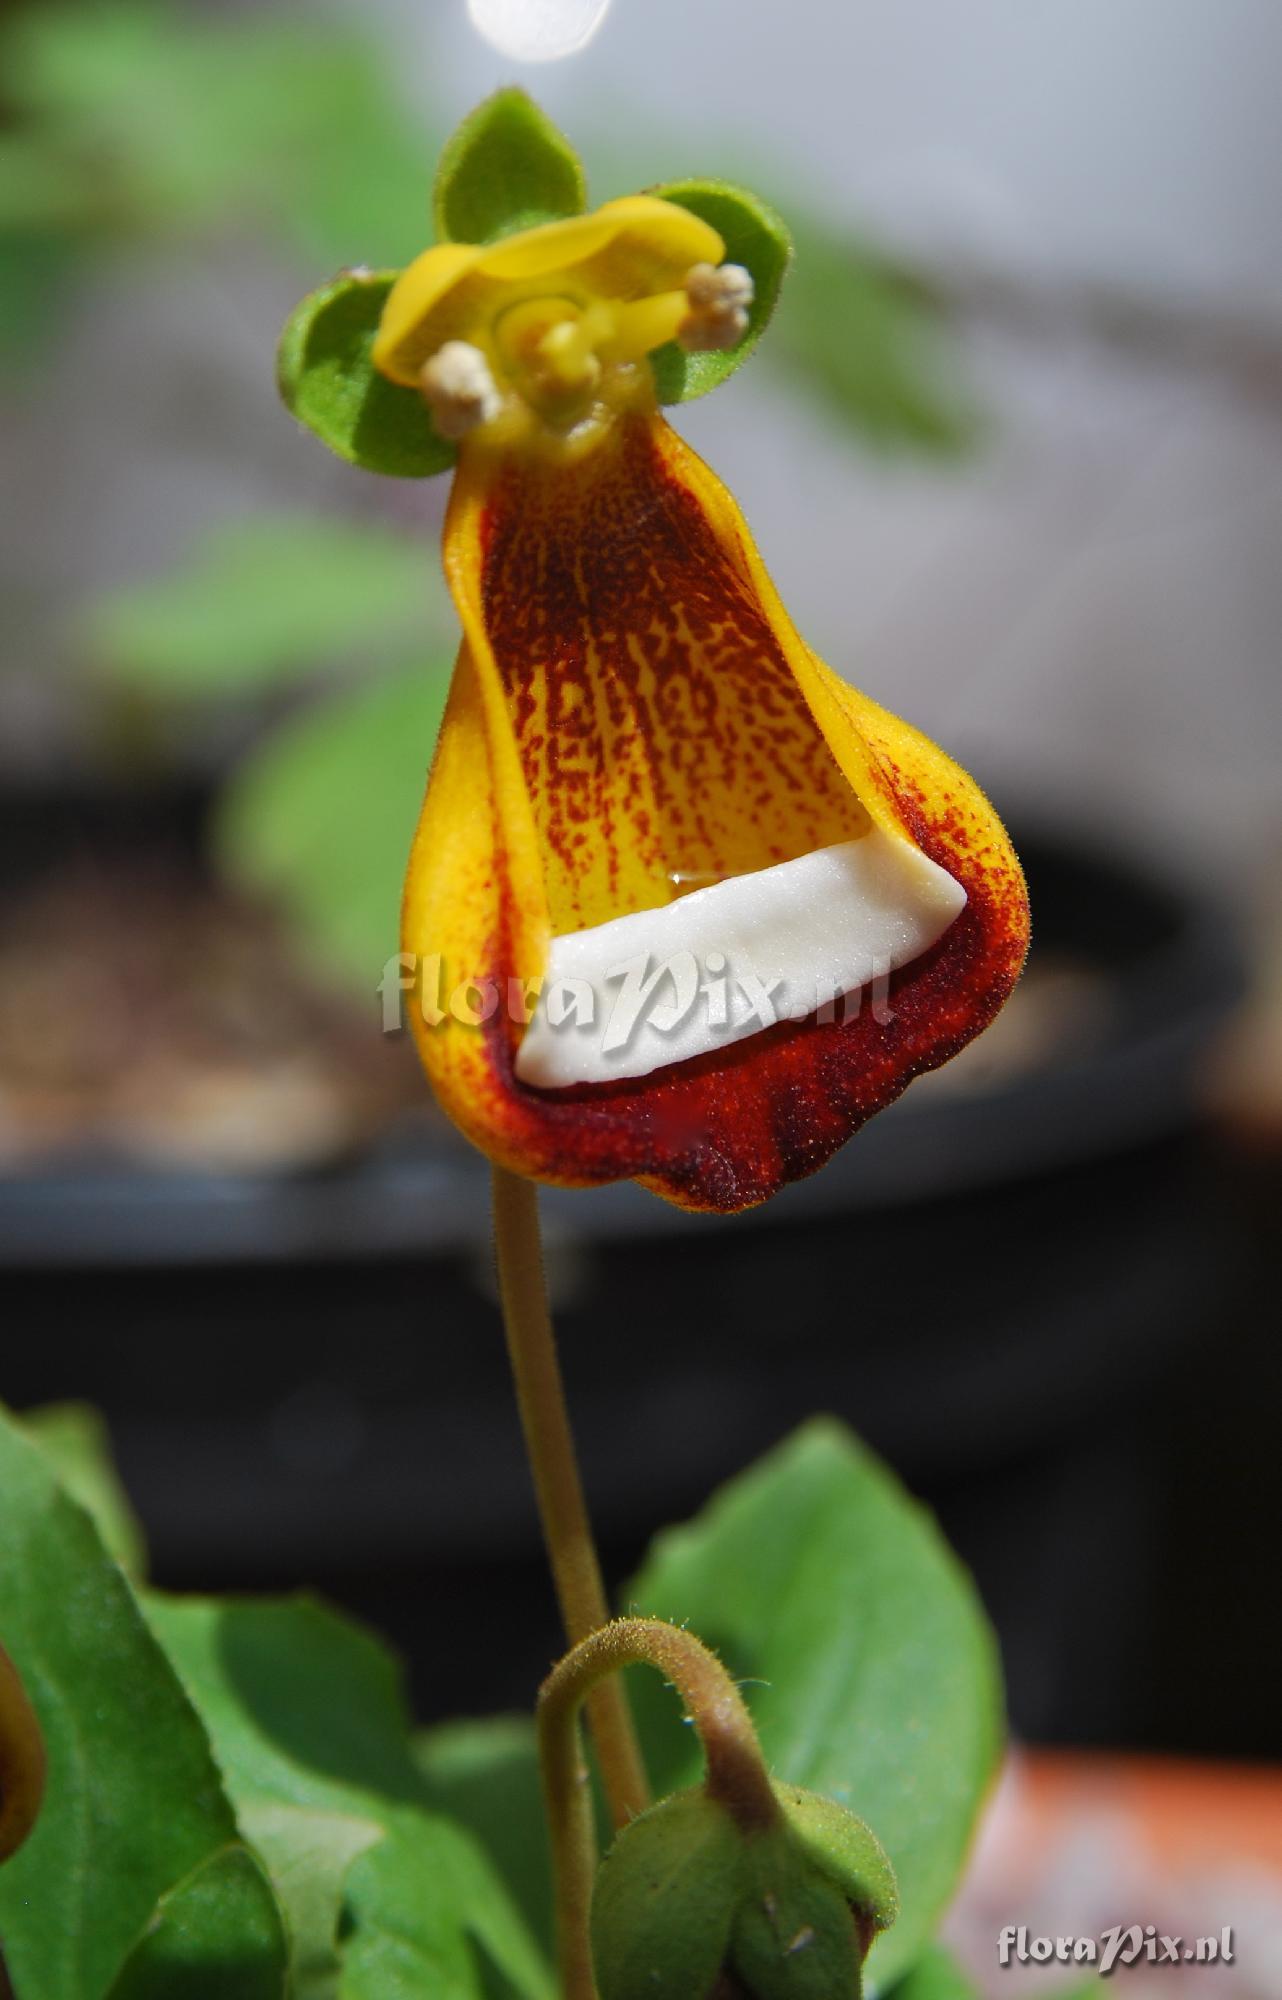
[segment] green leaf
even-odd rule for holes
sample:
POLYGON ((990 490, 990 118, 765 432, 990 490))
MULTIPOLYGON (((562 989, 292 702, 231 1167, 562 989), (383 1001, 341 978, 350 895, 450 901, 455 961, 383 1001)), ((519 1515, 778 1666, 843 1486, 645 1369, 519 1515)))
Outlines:
POLYGON ((152 1629, 168 1654, 210 1732, 240 1823, 260 1853, 290 1920, 297 2000, 329 2000, 337 1975, 336 1930, 345 1875, 355 1857, 382 1837, 388 1801, 415 1799, 420 1784, 407 1751, 408 1724, 396 1665, 373 1638, 307 1597, 281 1601, 174 1599, 148 1592, 143 1607, 152 1629))
MULTIPOLYGON (((887 2000, 982 2000, 978 1991, 951 1954, 941 1946, 932 1945, 920 1957, 905 1976, 894 1985, 887 2000)), ((1047 2000, 1062 2000, 1062 1996, 1047 1996, 1047 2000)))
POLYGON ((475 1835, 490 1856, 534 1935, 550 1950, 553 1940, 553 1883, 534 1722, 532 1716, 502 1715, 491 1718, 452 1720, 418 1734, 413 1751, 433 1805, 475 1835))
POLYGON ((236 1844, 217 1853, 162 1898, 154 1916, 110 1990, 107 2000, 285 2000, 285 1940, 276 1900, 258 1864, 244 1847, 236 1844))
POLYGON ((383 308, 397 272, 348 270, 304 299, 293 312, 282 334, 277 357, 278 384, 282 398, 293 415, 341 458, 371 471, 402 477, 428 477, 453 467, 456 449, 436 433, 423 398, 413 389, 388 381, 372 366, 372 346, 383 308))
POLYGON ((499 1880, 478 1845, 445 1820, 406 1812, 397 1815, 385 1840, 362 1855, 349 1872, 345 1893, 346 1938, 339 2000, 479 2000, 487 1989, 474 1947, 479 1946, 489 1967, 523 2000, 553 2000, 557 1989, 548 1967, 502 1895, 499 1880))
POLYGON ((142 1603, 147 1622, 174 1663, 198 1710, 209 1720, 219 1760, 231 1791, 283 1804, 318 1800, 341 1809, 355 1795, 414 1803, 424 1799, 424 1787, 411 1752, 408 1717, 399 1665, 383 1643, 362 1627, 306 1593, 282 1599, 176 1597, 148 1591, 142 1603))
MULTIPOLYGON (((923 1509, 911 1502, 887 1470, 840 1425, 821 1420, 804 1428, 760 1464, 725 1488, 693 1524, 664 1534, 626 1598, 636 1608, 691 1626, 743 1678, 767 1758, 776 1776, 830 1795, 866 1820, 890 1855, 900 1889, 901 1916, 873 1949, 869 1974, 879 1991, 914 1964, 953 1892, 1001 1744, 1001 1694, 995 1646, 972 1585, 923 1509)), ((675 1722, 670 1698, 653 1676, 637 1677, 635 1689, 652 1776, 663 1792, 692 1781, 699 1768, 696 1748, 675 1722)))
POLYGON ((420 1931, 409 1930, 417 1951, 425 1939, 445 1962, 467 1968, 473 1982, 456 1988, 468 2000, 483 1993, 469 1938, 504 1968, 524 2000, 546 2000, 546 1969, 495 1873, 466 1833, 429 1810, 430 1795, 412 1756, 399 1670, 381 1645, 363 1630, 307 1597, 278 1601, 174 1599, 148 1594, 145 1610, 207 1726, 241 1824, 261 1855, 291 1922, 295 2000, 334 2000, 342 1960, 360 1965, 395 1957, 396 1939, 385 1937, 400 1892, 384 1897, 384 1868, 390 1868, 394 1887, 409 1876, 423 1904, 420 1931), (390 1851, 370 1872, 356 1865, 391 1841, 390 1851))
POLYGON ((236 884, 279 903, 303 946, 323 965, 369 992, 377 986, 387 960, 398 951, 401 884, 449 683, 445 667, 417 667, 327 700, 286 723, 254 751, 225 786, 215 833, 218 862, 236 884))
POLYGON ((367 658, 392 645, 399 651, 450 631, 453 617, 424 541, 378 524, 267 517, 220 526, 205 537, 180 566, 150 583, 130 585, 97 602, 87 618, 86 641, 116 677, 134 687, 185 697, 234 694, 278 684, 346 658, 367 658))
POLYGON ((23 1411, 20 1422, 52 1467, 64 1490, 91 1515, 107 1552, 134 1578, 145 1572, 146 1554, 142 1528, 121 1483, 113 1458, 107 1428, 100 1414, 90 1404, 67 1402, 23 1411))
MULTIPOLYGON (((235 1845, 239 1835, 202 1727, 165 1656, 148 1631, 120 1567, 109 1557, 87 1512, 60 1489, 50 1464, 18 1424, 0 1417, 0 1638, 15 1662, 40 1719, 50 1762, 45 1800, 33 1834, 0 1872, 0 1930, 10 1979, 23 2000, 100 2000, 164 1897, 214 1856, 235 1845)), ((260 1935, 259 1912, 248 1927, 223 1935, 227 1959, 260 1935)))
POLYGON ((754 296, 744 337, 733 350, 689 354, 672 341, 650 356, 660 401, 676 404, 704 394, 728 377, 751 352, 772 315, 792 253, 791 239, 785 222, 765 202, 747 190, 714 180, 689 180, 662 184, 649 192, 684 207, 716 229, 725 242, 725 261, 746 266, 753 278, 754 296))
POLYGON ((519 230, 581 214, 587 205, 583 168, 574 149, 529 96, 517 87, 498 90, 462 121, 443 147, 433 189, 433 210, 439 239, 481 245, 519 230))

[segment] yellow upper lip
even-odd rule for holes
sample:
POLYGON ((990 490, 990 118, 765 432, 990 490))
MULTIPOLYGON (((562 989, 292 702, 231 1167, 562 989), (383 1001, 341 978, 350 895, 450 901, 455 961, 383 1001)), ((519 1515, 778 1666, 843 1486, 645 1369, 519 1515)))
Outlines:
POLYGON ((389 296, 372 352, 376 368, 396 382, 415 387, 424 363, 448 340, 466 340, 493 354, 493 321, 511 304, 555 292, 586 305, 599 300, 631 302, 680 289, 693 265, 722 262, 726 246, 716 230, 683 207, 654 196, 638 195, 609 202, 592 214, 529 229, 489 245, 439 244, 424 252, 400 275, 389 296))

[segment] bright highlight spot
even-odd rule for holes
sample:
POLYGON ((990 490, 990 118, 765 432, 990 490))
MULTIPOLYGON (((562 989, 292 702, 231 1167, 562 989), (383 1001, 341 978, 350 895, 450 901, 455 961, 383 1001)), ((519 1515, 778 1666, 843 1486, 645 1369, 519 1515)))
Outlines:
POLYGON ((531 62, 550 61, 573 54, 587 45, 607 12, 611 0, 468 0, 469 17, 480 34, 501 54, 517 61, 531 62))
POLYGON ((742 1040, 784 1019, 805 1019, 886 976, 930 949, 966 905, 966 893, 954 878, 909 843, 874 828, 861 837, 689 893, 660 908, 629 914, 599 926, 553 938, 539 1002, 516 1056, 516 1075, 525 1083, 548 1089, 636 1076, 742 1040))

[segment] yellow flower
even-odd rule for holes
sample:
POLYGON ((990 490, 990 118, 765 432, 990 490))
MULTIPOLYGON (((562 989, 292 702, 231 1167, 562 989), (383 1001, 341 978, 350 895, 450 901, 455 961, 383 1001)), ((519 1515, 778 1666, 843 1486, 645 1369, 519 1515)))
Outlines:
POLYGON ((374 364, 396 383, 417 385, 459 455, 444 533, 444 563, 464 637, 406 882, 402 945, 428 973, 413 1019, 427 1072, 446 1111, 481 1149, 507 1167, 544 1180, 580 1186, 630 1176, 689 1209, 738 1210, 819 1167, 862 1122, 987 1025, 1017 978, 1028 939, 1024 881, 1004 831, 980 790, 933 744, 851 687, 812 654, 791 625, 732 496, 659 415, 648 355, 675 338, 690 349, 732 346, 743 334, 752 287, 710 225, 674 202, 641 195, 478 247, 449 243, 427 251, 398 278, 384 307, 374 364))
POLYGON ((485 247, 451 243, 430 248, 401 275, 387 302, 374 348, 374 364, 395 382, 422 388, 445 435, 461 438, 483 424, 490 449, 500 445, 572 456, 590 447, 621 410, 654 401, 646 356, 678 335, 690 346, 731 345, 745 330, 750 281, 737 267, 719 271, 725 245, 711 226, 672 202, 641 194, 608 203, 594 214, 539 226, 485 247))

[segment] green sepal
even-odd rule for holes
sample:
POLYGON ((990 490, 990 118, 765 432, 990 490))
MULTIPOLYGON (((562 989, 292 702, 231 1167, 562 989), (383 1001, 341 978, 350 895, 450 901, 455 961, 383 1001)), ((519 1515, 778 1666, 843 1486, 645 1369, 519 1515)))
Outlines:
POLYGON ((893 1868, 880 1842, 863 1821, 830 1797, 792 1785, 775 1783, 774 1787, 795 1839, 827 1876, 839 1886, 847 1902, 857 1910, 871 1933, 888 1929, 898 1915, 898 1890, 893 1868))
POLYGON ((586 184, 581 162, 569 143, 524 90, 512 86, 495 92, 458 125, 442 151, 433 187, 433 216, 438 239, 483 245, 520 230, 582 214, 586 206, 586 184))
POLYGON ((834 1879, 812 1865, 808 1852, 782 1832, 760 1835, 748 1845, 743 1894, 733 1929, 730 1963, 739 1993, 761 2000, 860 2000, 863 1954, 859 1924, 834 1879))
POLYGON ((691 2000, 710 1992, 726 1961, 732 1925, 742 1891, 744 1857, 743 1840, 724 1811, 700 1786, 668 1797, 633 1819, 619 1832, 601 1864, 592 1890, 591 1927, 594 1970, 601 2000, 691 2000))
POLYGON ((366 470, 401 477, 427 477, 453 468, 457 449, 437 434, 423 399, 412 389, 389 381, 373 367, 372 346, 386 300, 398 272, 347 270, 300 302, 287 323, 278 348, 277 376, 280 393, 291 413, 339 457, 366 470))
POLYGON ((752 2000, 859 2000, 864 1959, 875 1932, 893 1922, 898 1904, 890 1862, 870 1829, 842 1806, 797 1787, 775 1783, 780 1815, 767 1826, 739 1829, 724 1806, 700 1786, 669 1796, 621 1829, 602 1863, 593 1890, 591 1928, 594 1969, 601 2000, 704 2000, 724 1977, 728 1990, 752 2000))
POLYGON ((656 350, 650 358, 660 402, 667 404, 682 402, 703 395, 729 377, 750 354, 773 312, 792 253, 792 241, 786 225, 771 207, 750 191, 717 180, 693 179, 656 186, 647 192, 686 208, 716 229, 725 243, 724 262, 743 265, 753 277, 754 297, 744 338, 731 350, 688 353, 673 341, 656 350))

